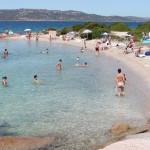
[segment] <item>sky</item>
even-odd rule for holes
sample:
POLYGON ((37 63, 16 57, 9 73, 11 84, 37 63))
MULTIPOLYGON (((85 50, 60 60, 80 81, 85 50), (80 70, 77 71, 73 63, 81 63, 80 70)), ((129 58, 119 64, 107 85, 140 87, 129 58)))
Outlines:
POLYGON ((40 9, 59 10, 75 10, 80 11, 91 14, 96 14, 106 16, 111 16, 115 15, 122 16, 129 16, 146 17, 150 17, 149 9, 150 5, 150 0, 0 0, 0 9, 12 9, 27 8, 40 9))

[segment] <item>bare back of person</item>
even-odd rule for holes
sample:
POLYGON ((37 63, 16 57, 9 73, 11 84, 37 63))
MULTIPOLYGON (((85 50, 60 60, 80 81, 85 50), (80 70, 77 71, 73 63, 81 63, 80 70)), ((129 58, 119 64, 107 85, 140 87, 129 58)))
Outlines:
POLYGON ((124 95, 124 88, 125 84, 123 83, 125 83, 125 79, 123 74, 121 73, 121 69, 120 69, 116 77, 117 86, 118 90, 118 96, 122 95, 123 97, 124 95))

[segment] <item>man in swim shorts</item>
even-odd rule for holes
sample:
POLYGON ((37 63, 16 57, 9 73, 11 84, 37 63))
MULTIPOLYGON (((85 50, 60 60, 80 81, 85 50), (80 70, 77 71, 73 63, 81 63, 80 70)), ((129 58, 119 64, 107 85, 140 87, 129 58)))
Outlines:
POLYGON ((5 86, 7 85, 7 77, 5 76, 3 77, 2 78, 2 85, 5 86))
POLYGON ((117 88, 118 90, 118 96, 122 96, 120 95, 124 96, 124 89, 125 83, 124 85, 125 81, 125 78, 123 74, 121 73, 121 69, 118 69, 118 73, 116 77, 117 88))

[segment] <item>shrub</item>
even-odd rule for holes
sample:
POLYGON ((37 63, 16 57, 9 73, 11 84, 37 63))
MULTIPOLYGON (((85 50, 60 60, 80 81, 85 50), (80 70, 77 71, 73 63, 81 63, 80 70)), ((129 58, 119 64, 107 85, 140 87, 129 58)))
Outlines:
POLYGON ((68 33, 69 32, 69 28, 64 28, 59 31, 57 32, 61 34, 59 35, 64 35, 68 33))
POLYGON ((131 30, 129 26, 125 24, 121 23, 115 23, 111 25, 110 24, 111 31, 130 31, 131 30))
POLYGON ((150 22, 148 22, 138 25, 136 29, 134 30, 138 31, 145 32, 150 32, 150 22))
POLYGON ((95 27, 94 29, 93 27, 92 34, 92 38, 95 38, 93 39, 98 38, 102 37, 102 33, 106 32, 110 32, 110 30, 105 28, 95 27))
POLYGON ((73 25, 72 28, 72 30, 77 32, 82 29, 83 29, 84 25, 85 24, 76 24, 78 25, 73 25))

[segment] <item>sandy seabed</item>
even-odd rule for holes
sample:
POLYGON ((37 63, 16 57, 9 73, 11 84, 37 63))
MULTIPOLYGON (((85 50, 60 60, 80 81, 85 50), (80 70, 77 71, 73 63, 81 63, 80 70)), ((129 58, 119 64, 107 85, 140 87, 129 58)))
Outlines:
MULTIPOLYGON (((135 53, 123 54, 123 52, 125 49, 125 43, 123 43, 116 41, 112 41, 112 45, 111 46, 110 45, 108 50, 100 51, 100 56, 102 54, 101 53, 105 53, 106 56, 110 56, 117 60, 119 62, 121 62, 125 64, 139 76, 140 76, 147 85, 145 90, 149 91, 148 92, 148 97, 149 95, 150 81, 149 77, 150 73, 150 56, 145 56, 147 57, 141 58, 135 57, 135 53), (116 47, 117 43, 120 46, 116 47)), ((42 138, 28 138, 22 137, 18 139, 17 137, 11 138, 13 137, 2 137, 4 138, 0 138, 0 150, 4 150, 5 149, 10 150, 14 149, 19 150, 25 150, 38 148, 44 146, 53 142, 53 139, 48 137, 42 138), (21 149, 21 145, 23 146, 21 149)), ((108 146, 101 150, 150 150, 150 134, 148 133, 142 133, 144 134, 130 136, 126 138, 121 141, 114 143, 108 146)), ((63 41, 62 38, 57 37, 56 39, 52 39, 50 42, 49 35, 41 35, 38 42, 42 41, 47 42, 59 43, 68 45, 77 46, 79 47, 79 51, 80 50, 82 46, 84 49, 84 41, 81 39, 76 39, 67 41, 63 41)), ((96 39, 98 40, 94 40, 86 41, 86 44, 87 48, 83 50, 88 50, 93 51, 94 54, 95 52, 95 47, 96 43, 100 40, 96 39)), ((4 39, 21 40, 19 39, 25 40, 29 40, 24 36, 20 35, 16 35, 18 36, 7 37, 4 39)), ((146 51, 150 49, 146 46, 142 46, 142 50, 146 51)), ((105 44, 101 44, 101 48, 106 46, 105 44)), ((148 100, 146 104, 150 106, 150 102, 148 100)), ((126 34, 117 32, 115 34, 119 35, 120 34, 126 34)), ((139 47, 135 45, 135 51, 139 47)), ((31 40, 35 40, 35 37, 32 37, 31 40)))

